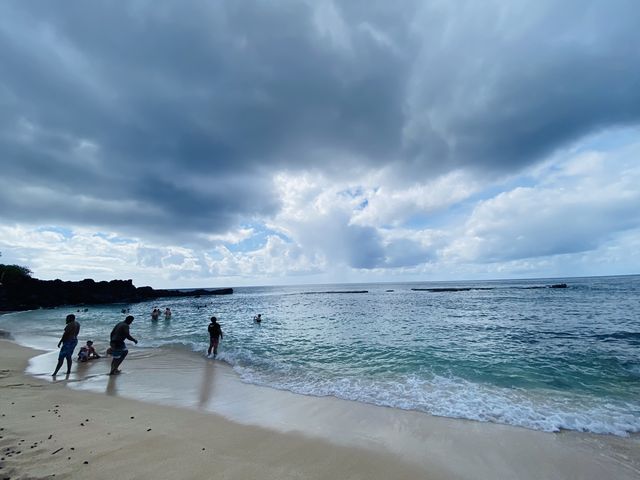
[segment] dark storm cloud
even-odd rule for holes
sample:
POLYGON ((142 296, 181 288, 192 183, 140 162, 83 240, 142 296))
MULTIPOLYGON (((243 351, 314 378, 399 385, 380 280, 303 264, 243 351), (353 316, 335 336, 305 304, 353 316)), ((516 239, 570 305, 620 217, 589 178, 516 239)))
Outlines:
MULTIPOLYGON (((279 208, 269 177, 277 169, 324 168, 335 173, 361 162, 374 168, 392 161, 418 181, 433 173, 466 166, 502 171, 520 168, 554 149, 598 128, 639 121, 640 113, 638 3, 621 0, 610 2, 517 3, 437 2, 223 2, 3 2, 0 6, 0 129, 0 217, 16 221, 78 222, 162 232, 221 232, 248 217, 270 215, 279 208)), ((369 265, 359 257, 353 264, 369 265)))
POLYGON ((450 2, 428 8, 422 17, 425 29, 431 32, 417 59, 411 88, 406 153, 415 163, 435 166, 440 162, 442 168, 477 166, 481 169, 513 170, 540 159, 542 155, 594 131, 612 126, 637 123, 640 119, 640 35, 635 18, 640 14, 640 3, 621 0, 612 2, 587 1, 565 2, 450 2))
POLYGON ((0 120, 4 132, 0 138, 4 176, 2 214, 5 218, 26 220, 91 221, 98 224, 166 227, 171 222, 192 231, 222 231, 243 216, 266 215, 278 208, 269 179, 274 165, 303 167, 307 150, 319 146, 374 155, 391 148, 387 138, 399 129, 401 105, 398 74, 388 68, 398 62, 372 44, 356 46, 356 54, 340 55, 313 33, 313 10, 303 3, 236 3, 214 6, 208 3, 163 4, 147 3, 122 4, 71 2, 61 5, 16 2, 3 4, 0 31, 0 55, 3 59, 0 120), (127 200, 147 208, 124 217, 94 201, 92 211, 83 211, 76 196, 116 202, 127 200), (95 162, 67 161, 82 140, 96 145, 95 162), (46 192, 22 203, 13 187, 26 185, 43 187, 56 199, 47 203, 46 192), (209 179, 213 185, 192 190, 192 180, 202 183, 209 179))

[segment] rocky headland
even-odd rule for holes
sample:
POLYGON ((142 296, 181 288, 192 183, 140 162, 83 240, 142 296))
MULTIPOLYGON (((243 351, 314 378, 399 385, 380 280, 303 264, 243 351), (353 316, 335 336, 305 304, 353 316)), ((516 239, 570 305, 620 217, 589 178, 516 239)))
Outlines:
POLYGON ((154 289, 148 286, 140 287, 134 286, 132 280, 95 281, 91 278, 80 281, 41 280, 27 276, 20 276, 16 278, 5 278, 0 285, 0 311, 10 311, 29 310, 39 308, 48 308, 67 305, 123 303, 135 303, 158 298, 173 297, 224 295, 233 293, 233 288, 180 290, 154 289))

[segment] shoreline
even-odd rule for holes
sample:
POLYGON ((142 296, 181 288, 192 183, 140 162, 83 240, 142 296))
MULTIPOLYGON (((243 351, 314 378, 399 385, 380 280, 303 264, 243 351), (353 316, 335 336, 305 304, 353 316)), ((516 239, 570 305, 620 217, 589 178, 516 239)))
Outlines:
POLYGON ((346 449, 296 433, 283 434, 262 428, 240 425, 213 414, 145 403, 130 399, 89 392, 79 392, 65 387, 64 382, 49 382, 28 376, 22 373, 29 359, 38 352, 5 340, 0 340, 0 358, 2 365, 0 379, 2 427, 0 442, 3 456, 0 462, 0 475, 4 478, 76 478, 82 475, 95 479, 174 478, 207 479, 211 478, 314 479, 327 478, 424 478, 424 472, 390 454, 381 455, 355 448, 346 449))
MULTIPOLYGON (((62 395, 81 417, 90 418, 92 406, 108 403, 107 410, 117 418, 129 419, 124 407, 156 412, 157 418, 171 417, 175 423, 174 440, 176 444, 189 443, 194 433, 181 427, 182 418, 195 416, 197 425, 216 425, 197 434, 204 441, 218 441, 220 428, 228 435, 248 431, 247 438, 238 445, 232 464, 242 463, 247 449, 260 448, 252 439, 260 431, 283 449, 281 456, 293 455, 286 464, 302 478, 360 478, 366 473, 367 478, 542 478, 638 478, 640 474, 640 438, 633 436, 628 438, 579 433, 567 431, 553 434, 509 426, 430 416, 422 413, 375 406, 331 397, 312 397, 242 383, 228 365, 166 350, 155 355, 133 350, 123 365, 125 373, 115 378, 104 375, 106 363, 74 364, 71 379, 52 382, 40 378, 49 375, 55 363, 56 352, 38 352, 1 339, 0 359, 5 366, 13 350, 23 361, 23 366, 12 369, 10 375, 1 379, 2 392, 16 393, 22 389, 11 385, 28 385, 37 392, 41 404, 49 397, 62 395), (360 457, 358 467, 337 463, 312 473, 305 469, 326 456, 329 450, 349 458, 360 457), (302 438, 314 445, 300 455, 306 459, 301 465, 293 448, 302 438), (389 469, 368 469, 382 458, 389 469), (24 373, 28 357, 30 376, 24 373)), ((139 433, 143 454, 147 455, 146 448, 163 441, 152 436, 152 431, 139 433)), ((35 414, 39 417, 44 414, 24 405, 21 411, 27 421, 35 414)), ((92 451, 113 460, 112 453, 103 452, 98 444, 92 451)), ((198 455, 181 452, 195 462, 203 462, 199 450, 198 455)), ((125 433, 137 424, 125 422, 119 426, 125 433)), ((102 470, 109 467, 98 462, 100 468, 91 472, 101 478, 102 470)), ((133 451, 122 455, 135 458, 139 454, 133 451)), ((190 478, 211 478, 211 474, 200 476, 190 478)), ((3 400, 3 414, 8 407, 3 400)), ((281 472, 273 478, 284 478, 281 472)), ((104 441, 103 432, 96 433, 104 441)))

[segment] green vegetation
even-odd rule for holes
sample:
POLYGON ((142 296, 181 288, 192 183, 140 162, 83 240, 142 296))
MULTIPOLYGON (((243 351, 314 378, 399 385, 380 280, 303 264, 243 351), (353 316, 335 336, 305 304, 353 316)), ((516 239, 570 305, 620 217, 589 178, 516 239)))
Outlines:
POLYGON ((17 265, 10 265, 0 264, 0 285, 5 284, 13 283, 22 279, 26 278, 30 278, 32 273, 30 269, 26 267, 17 265))

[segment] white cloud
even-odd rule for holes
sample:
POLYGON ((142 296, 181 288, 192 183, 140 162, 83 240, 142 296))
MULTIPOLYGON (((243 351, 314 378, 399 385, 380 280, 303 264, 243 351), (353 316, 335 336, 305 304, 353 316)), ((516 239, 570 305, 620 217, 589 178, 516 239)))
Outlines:
POLYGON ((217 258, 208 257, 208 275, 214 277, 233 277, 243 283, 243 278, 251 282, 262 279, 274 279, 314 274, 320 272, 326 267, 324 259, 320 256, 312 257, 304 253, 300 247, 293 243, 287 242, 276 236, 269 236, 264 246, 255 250, 244 252, 232 252, 228 248, 221 246, 216 249, 217 258))
MULTIPOLYGON (((428 215, 445 209, 466 199, 479 190, 481 185, 467 173, 462 171, 455 171, 438 177, 424 183, 416 183, 408 187, 397 186, 390 182, 377 188, 369 187, 363 195, 363 199, 367 200, 367 208, 360 210, 354 214, 353 222, 357 224, 373 226, 392 225, 401 226, 415 214, 428 215)), ((385 177, 383 172, 379 177, 385 177)))
POLYGON ((313 22, 319 36, 340 51, 348 52, 352 52, 352 47, 349 29, 344 21, 337 5, 331 0, 317 0, 311 3, 314 7, 313 22))
POLYGON ((237 244, 252 237, 255 232, 253 228, 239 228, 238 230, 226 232, 225 234, 206 235, 205 238, 208 241, 215 243, 221 243, 237 244))
POLYGON ((3 261, 13 261, 27 266, 33 271, 35 276, 42 278, 61 278, 67 280, 77 280, 88 278, 103 280, 113 279, 115 274, 118 278, 127 278, 140 273, 135 267, 136 246, 131 243, 114 243, 88 230, 79 229, 68 235, 51 230, 45 230, 20 226, 1 226, 0 231, 0 249, 3 253, 3 261), (121 276, 122 271, 129 274, 125 277, 121 276))
POLYGON ((459 232, 459 236, 446 250, 445 255, 468 262, 491 262, 583 252, 596 249, 619 233, 640 227, 640 167, 636 161, 640 156, 640 143, 614 152, 582 152, 569 157, 559 164, 554 164, 546 175, 538 171, 539 184, 531 187, 519 187, 499 194, 493 198, 480 202, 459 232))

